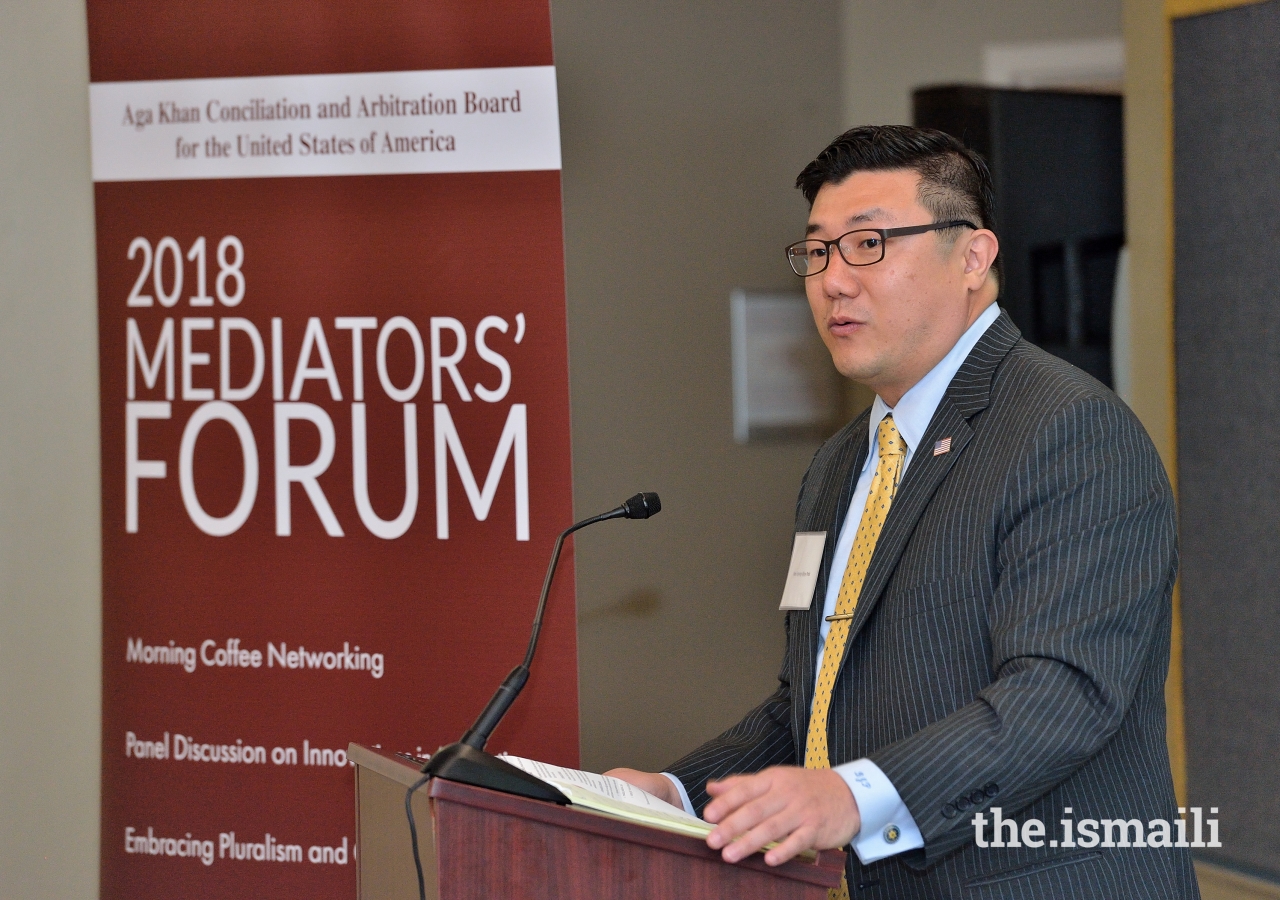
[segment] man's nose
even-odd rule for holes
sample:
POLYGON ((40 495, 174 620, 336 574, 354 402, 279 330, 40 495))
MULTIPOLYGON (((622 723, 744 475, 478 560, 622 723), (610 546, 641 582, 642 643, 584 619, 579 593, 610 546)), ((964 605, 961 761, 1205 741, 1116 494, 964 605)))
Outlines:
POLYGON ((857 267, 849 265, 833 246, 827 267, 817 277, 821 278, 824 292, 828 297, 849 296, 856 296, 861 290, 860 274, 857 267))

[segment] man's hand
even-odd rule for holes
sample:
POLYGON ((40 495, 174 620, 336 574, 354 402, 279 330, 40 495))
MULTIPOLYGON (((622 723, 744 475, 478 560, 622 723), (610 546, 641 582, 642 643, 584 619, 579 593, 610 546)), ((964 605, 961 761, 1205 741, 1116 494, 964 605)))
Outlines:
POLYGON ((714 798, 705 808, 703 818, 718 826, 706 839, 711 849, 721 849, 724 861, 735 863, 774 841, 779 843, 765 854, 765 862, 772 866, 780 865, 804 850, 839 848, 849 843, 862 827, 856 800, 841 776, 830 769, 806 769, 794 767, 774 767, 752 775, 733 776, 707 784, 708 793, 714 798))
POLYGON ((661 774, 644 772, 627 768, 617 768, 607 771, 605 775, 617 778, 635 786, 657 797, 678 808, 683 809, 683 802, 673 783, 665 776, 661 774))

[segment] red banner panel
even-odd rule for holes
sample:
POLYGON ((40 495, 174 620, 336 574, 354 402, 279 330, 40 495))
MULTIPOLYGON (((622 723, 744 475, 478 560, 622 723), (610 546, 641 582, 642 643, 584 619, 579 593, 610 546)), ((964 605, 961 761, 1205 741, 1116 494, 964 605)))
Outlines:
MULTIPOLYGON (((487 4, 113 3, 89 2, 100 338, 104 568, 102 897, 353 897, 355 856, 350 741, 427 753, 461 735, 523 651, 549 549, 572 515, 559 152, 548 11, 545 2, 487 4)), ((493 748, 576 766, 578 741, 572 556, 563 561, 531 683, 491 743, 493 748)))

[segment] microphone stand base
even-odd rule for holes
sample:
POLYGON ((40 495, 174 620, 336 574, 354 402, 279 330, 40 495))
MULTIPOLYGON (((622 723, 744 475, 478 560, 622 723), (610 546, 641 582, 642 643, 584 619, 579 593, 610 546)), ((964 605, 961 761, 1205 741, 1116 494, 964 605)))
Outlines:
POLYGON ((454 743, 439 749, 423 769, 423 773, 447 780, 533 799, 568 805, 569 800, 557 789, 492 755, 462 743, 454 743))

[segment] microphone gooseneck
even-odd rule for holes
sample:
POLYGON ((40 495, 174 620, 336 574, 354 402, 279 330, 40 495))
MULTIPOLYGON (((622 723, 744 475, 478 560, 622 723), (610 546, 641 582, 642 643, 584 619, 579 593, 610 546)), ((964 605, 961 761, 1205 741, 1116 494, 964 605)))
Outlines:
POLYGON ((406 813, 410 829, 420 897, 425 900, 425 884, 420 859, 412 802, 413 794, 432 777, 560 804, 568 804, 568 799, 561 791, 516 767, 483 751, 487 741, 527 682, 538 642, 544 612, 564 541, 572 533, 597 522, 615 518, 646 519, 661 511, 661 503, 656 493, 638 493, 613 510, 576 523, 559 535, 554 546, 535 615, 531 636, 524 660, 507 676, 476 721, 458 742, 440 748, 421 770, 425 776, 406 791, 406 813))
POLYGON ((657 493, 643 492, 635 495, 616 508, 574 524, 559 535, 554 545, 534 618, 529 644, 523 661, 509 673, 474 723, 457 743, 441 748, 422 770, 429 775, 528 796, 565 802, 563 796, 553 796, 553 791, 540 781, 484 752, 488 740, 527 682, 539 639, 546 605, 565 539, 576 531, 598 522, 617 518, 646 519, 661 511, 661 503, 657 493))
POLYGON ((527 681, 538 644, 545 608, 565 539, 571 534, 592 524, 615 518, 646 519, 660 511, 661 503, 657 493, 643 492, 632 496, 617 508, 575 523, 559 535, 554 545, 535 614, 529 643, 523 662, 512 670, 500 686, 476 721, 462 737, 461 742, 477 750, 483 750, 490 736, 519 694, 527 681))

